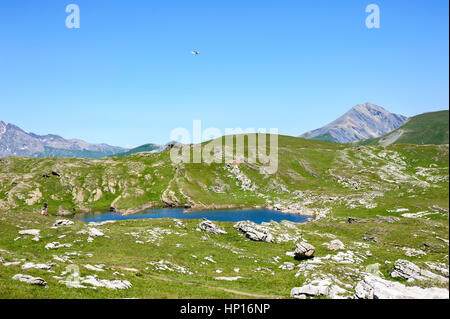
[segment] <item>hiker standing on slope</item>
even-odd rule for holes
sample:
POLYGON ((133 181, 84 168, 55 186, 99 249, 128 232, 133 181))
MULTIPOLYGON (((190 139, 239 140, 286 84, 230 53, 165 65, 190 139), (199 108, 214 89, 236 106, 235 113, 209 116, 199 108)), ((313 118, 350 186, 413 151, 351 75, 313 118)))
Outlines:
POLYGON ((41 211, 41 215, 47 216, 48 215, 47 212, 47 204, 45 201, 44 206, 41 211))

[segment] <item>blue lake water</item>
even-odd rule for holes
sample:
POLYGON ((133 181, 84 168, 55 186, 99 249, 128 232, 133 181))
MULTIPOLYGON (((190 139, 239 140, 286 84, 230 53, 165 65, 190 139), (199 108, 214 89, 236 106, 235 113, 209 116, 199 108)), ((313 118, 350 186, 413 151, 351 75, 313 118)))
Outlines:
POLYGON ((189 219, 201 219, 205 218, 213 221, 236 222, 245 220, 249 220, 259 224, 263 222, 269 222, 272 220, 278 222, 285 220, 297 223, 303 223, 309 221, 312 217, 295 214, 287 214, 272 210, 266 209, 223 210, 186 212, 182 209, 154 209, 152 210, 147 210, 141 213, 127 215, 123 215, 119 213, 112 212, 81 214, 76 216, 77 219, 86 222, 97 222, 111 220, 149 219, 166 218, 189 219))

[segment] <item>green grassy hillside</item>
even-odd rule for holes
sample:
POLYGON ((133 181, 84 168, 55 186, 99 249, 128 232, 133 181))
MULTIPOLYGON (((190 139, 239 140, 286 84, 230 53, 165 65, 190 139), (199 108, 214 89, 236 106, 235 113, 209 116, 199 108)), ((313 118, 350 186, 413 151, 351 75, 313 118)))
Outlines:
POLYGON ((327 133, 317 136, 311 139, 316 140, 328 142, 337 143, 336 139, 334 139, 332 135, 328 132, 327 133))
POLYGON ((169 151, 153 154, 137 154, 127 157, 117 157, 97 160, 64 158, 31 158, 13 157, 0 159, 0 209, 37 211, 44 201, 48 201, 51 212, 66 211, 79 211, 107 209, 111 206, 120 211, 133 211, 145 206, 163 206, 167 205, 198 208, 266 205, 297 206, 299 210, 307 210, 312 212, 323 211, 333 206, 356 206, 367 207, 385 202, 385 197, 373 196, 374 192, 390 197, 391 191, 399 188, 390 181, 402 177, 398 183, 402 188, 433 193, 448 189, 446 176, 448 172, 448 147, 401 145, 386 149, 379 147, 352 147, 345 145, 284 136, 279 136, 278 169, 274 175, 260 174, 261 164, 240 160, 230 163, 172 164, 169 151), (334 197, 334 201, 326 201, 321 197, 334 197), (425 186, 435 182, 438 188, 425 186), (52 170, 60 176, 51 175, 52 170))
POLYGON ((400 144, 402 143, 424 145, 429 144, 439 145, 438 144, 449 144, 449 111, 447 110, 421 114, 410 118, 405 124, 393 131, 382 137, 361 141, 357 143, 360 145, 383 145, 400 144))
MULTIPOLYGON (((397 259, 405 259, 435 273, 439 267, 448 269, 449 145, 435 145, 351 146, 283 136, 278 136, 278 171, 271 176, 260 170, 262 163, 252 163, 238 156, 225 163, 173 164, 168 151, 96 160, 63 158, 25 158, 13 157, 0 159, 0 298, 290 298, 290 290, 318 279, 326 280, 341 288, 340 297, 353 296, 356 286, 366 272, 374 272, 386 279, 421 287, 448 287, 448 282, 426 281, 409 282, 390 276, 397 259), (263 225, 275 238, 273 243, 251 241, 233 227, 233 223, 217 222, 228 234, 215 235, 199 230, 199 220, 133 220, 102 224, 86 224, 73 218, 73 225, 54 227, 56 213, 108 210, 110 206, 121 212, 131 213, 147 207, 179 206, 200 209, 243 207, 268 207, 288 212, 316 215, 317 219, 302 225, 286 222, 263 225), (74 266, 78 267, 82 279, 97 278, 101 280, 127 280, 131 285, 128 289, 117 290, 100 287, 94 289, 87 283, 78 288, 68 288, 65 283, 74 266), (289 254, 301 240, 317 247, 313 259, 298 261, 289 254), (16 274, 25 274, 46 279, 49 288, 29 285, 13 279, 16 274), (335 252, 328 245, 332 239, 339 239, 346 247, 335 252), (48 201, 50 217, 38 215, 43 201, 48 201), (22 235, 18 232, 29 229, 40 230, 39 236, 22 235), (29 263, 50 265, 51 270, 30 268, 29 263), (67 245, 56 249, 47 248, 53 242, 67 245), (348 217, 353 217, 356 222, 348 223, 348 217)), ((245 147, 245 153, 251 152, 253 147, 245 147)), ((320 294, 317 298, 330 298, 320 294)))

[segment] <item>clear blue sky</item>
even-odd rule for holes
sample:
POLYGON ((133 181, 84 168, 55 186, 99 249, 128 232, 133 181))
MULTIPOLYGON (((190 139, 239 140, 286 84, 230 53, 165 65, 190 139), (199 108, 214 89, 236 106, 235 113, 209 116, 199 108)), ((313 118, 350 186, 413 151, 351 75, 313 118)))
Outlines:
POLYGON ((278 128, 281 134, 297 135, 330 122, 358 103, 373 102, 393 112, 410 116, 428 111, 447 109, 449 104, 449 9, 447 0, 327 0, 285 0, 281 1, 231 0, 178 1, 166 0, 68 0, 1 0, 0 8, 0 119, 39 134, 54 133, 67 137, 122 146, 134 146, 150 142, 163 143, 169 140, 170 131, 177 127, 192 128, 192 120, 201 119, 204 127, 217 127, 223 131, 228 127, 278 128), (81 12, 81 29, 67 29, 65 6, 71 3, 79 4, 81 12), (371 3, 379 4, 381 12, 381 29, 367 29, 365 7, 371 3), (189 53, 198 49, 202 54, 195 56, 189 53))

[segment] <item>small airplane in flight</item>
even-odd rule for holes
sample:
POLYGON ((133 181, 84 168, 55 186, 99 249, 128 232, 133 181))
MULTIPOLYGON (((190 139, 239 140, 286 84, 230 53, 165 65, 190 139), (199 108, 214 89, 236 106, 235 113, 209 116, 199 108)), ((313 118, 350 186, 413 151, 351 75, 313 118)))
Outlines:
POLYGON ((198 51, 192 51, 191 53, 194 55, 198 55, 201 53, 198 51))

